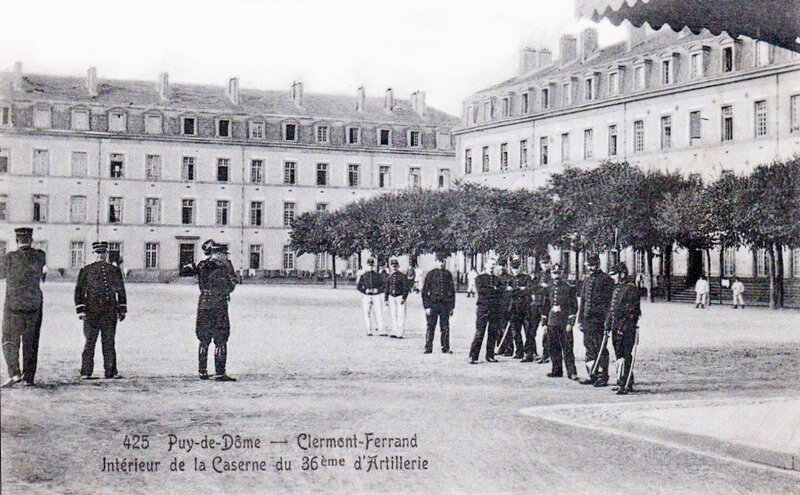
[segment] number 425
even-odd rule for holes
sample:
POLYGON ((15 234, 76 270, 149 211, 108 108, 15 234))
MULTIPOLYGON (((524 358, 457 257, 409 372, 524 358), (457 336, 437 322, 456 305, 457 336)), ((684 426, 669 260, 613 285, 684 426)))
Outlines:
POLYGON ((135 434, 133 435, 125 435, 123 442, 123 446, 128 449, 139 449, 144 450, 149 448, 149 444, 148 435, 139 435, 135 434))

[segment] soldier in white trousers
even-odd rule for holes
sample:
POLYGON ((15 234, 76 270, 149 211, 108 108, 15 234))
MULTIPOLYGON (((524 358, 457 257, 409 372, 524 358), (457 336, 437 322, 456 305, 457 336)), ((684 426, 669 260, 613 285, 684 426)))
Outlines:
POLYGON ((391 326, 391 332, 390 337, 402 339, 404 335, 406 312, 406 301, 413 282, 408 279, 404 274, 399 271, 399 263, 397 259, 392 259, 390 263, 391 271, 386 281, 384 295, 384 299, 389 306, 389 310, 391 326))
POLYGON ((385 285, 383 277, 375 271, 375 261, 372 257, 367 260, 367 267, 363 274, 359 277, 357 284, 357 289, 362 295, 362 310, 368 336, 372 336, 376 333, 380 335, 385 335, 382 309, 384 301, 383 296, 385 285), (374 312, 377 328, 372 326, 372 314, 374 312))

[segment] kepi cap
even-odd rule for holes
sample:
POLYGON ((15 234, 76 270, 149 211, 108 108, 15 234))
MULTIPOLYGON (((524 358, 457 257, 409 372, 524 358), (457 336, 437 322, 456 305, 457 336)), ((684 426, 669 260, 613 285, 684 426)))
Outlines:
POLYGON ((94 253, 104 253, 108 252, 109 244, 108 242, 104 241, 100 241, 96 242, 92 242, 92 249, 94 253))

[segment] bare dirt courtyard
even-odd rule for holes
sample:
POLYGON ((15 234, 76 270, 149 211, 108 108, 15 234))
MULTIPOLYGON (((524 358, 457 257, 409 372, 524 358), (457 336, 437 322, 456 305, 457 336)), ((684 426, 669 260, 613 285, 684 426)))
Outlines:
MULTIPOLYGON (((197 380, 197 343, 194 333, 197 287, 185 285, 129 285, 129 317, 118 326, 117 349, 121 380, 80 381, 78 372, 84 336, 72 305, 72 284, 47 283, 36 387, 5 389, 1 394, 2 493, 467 493, 799 493, 800 472, 742 459, 731 445, 692 440, 689 433, 671 436, 657 426, 666 409, 690 403, 689 417, 703 405, 718 405, 734 418, 737 408, 756 403, 778 415, 776 421, 751 423, 754 435, 778 427, 783 404, 796 404, 800 394, 800 312, 714 306, 701 311, 688 304, 644 303, 636 377, 641 391, 627 396, 544 376, 549 367, 501 357, 501 363, 468 365, 467 351, 474 331, 474 301, 459 294, 451 326, 453 355, 423 354, 424 318, 419 295, 409 297, 406 339, 365 336, 358 293, 351 289, 240 285, 232 295, 228 369, 236 384, 197 380)), ((580 376, 585 376, 581 333, 575 332, 575 350, 580 376)), ((103 374, 98 344, 94 376, 103 374)))

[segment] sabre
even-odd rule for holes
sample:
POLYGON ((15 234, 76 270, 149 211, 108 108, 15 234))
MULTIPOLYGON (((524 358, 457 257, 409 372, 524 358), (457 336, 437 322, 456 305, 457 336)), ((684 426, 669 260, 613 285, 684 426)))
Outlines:
MULTIPOLYGON (((594 363, 593 364, 590 375, 595 376, 598 370, 601 356, 602 352, 605 348, 607 344, 609 335, 610 332, 604 332, 599 351, 594 363)), ((638 339, 638 333, 637 336, 638 339)))
POLYGON ((627 393, 628 391, 633 373, 634 366, 636 359, 636 352, 638 347, 639 341, 639 328, 637 325, 635 328, 636 334, 634 347, 632 353, 632 358, 630 368, 628 372, 624 388, 617 393, 627 393))

